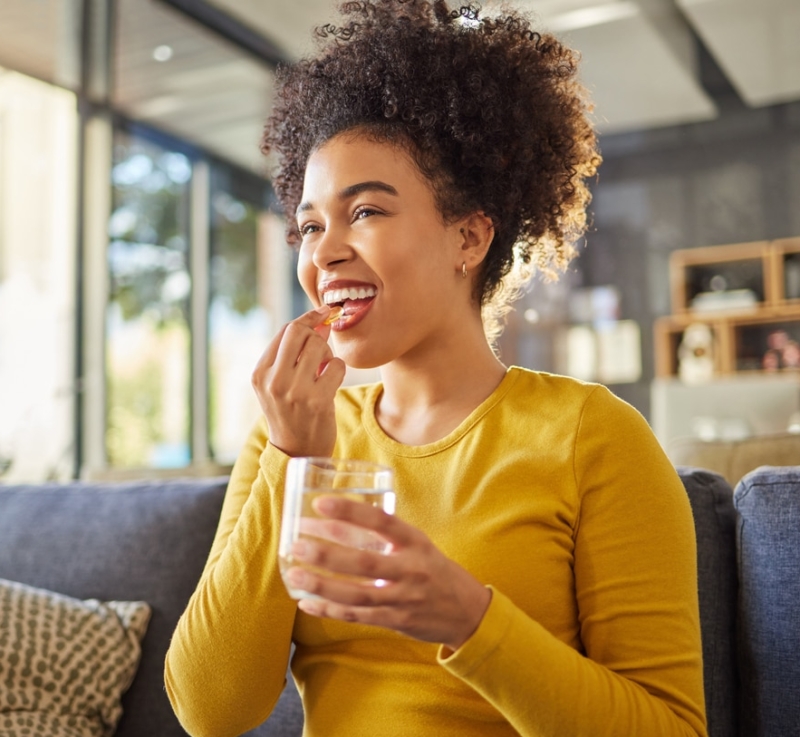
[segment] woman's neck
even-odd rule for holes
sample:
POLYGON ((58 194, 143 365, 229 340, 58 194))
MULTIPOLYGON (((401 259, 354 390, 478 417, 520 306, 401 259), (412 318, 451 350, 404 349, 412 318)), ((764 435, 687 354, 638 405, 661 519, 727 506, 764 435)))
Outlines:
POLYGON ((413 356, 406 356, 382 367, 383 392, 376 407, 376 420, 387 434, 399 442, 409 445, 424 445, 439 440, 451 432, 498 387, 506 372, 506 368, 498 359, 485 339, 481 326, 477 331, 467 324, 458 336, 453 335, 413 356))

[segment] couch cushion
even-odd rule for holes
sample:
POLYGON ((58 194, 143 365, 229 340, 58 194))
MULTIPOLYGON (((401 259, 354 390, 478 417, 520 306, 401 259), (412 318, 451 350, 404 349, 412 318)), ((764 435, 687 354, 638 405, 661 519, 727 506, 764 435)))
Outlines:
POLYGON ((0 577, 84 599, 145 601, 152 607, 152 618, 143 642, 143 654, 136 679, 123 698, 124 716, 116 737, 183 737, 185 733, 174 716, 163 686, 164 655, 176 624, 201 574, 217 525, 226 484, 226 479, 114 484, 77 484, 0 488, 0 577))
POLYGON ((704 669, 704 680, 709 737, 732 737, 737 735, 736 697, 737 693, 736 660, 736 613, 737 579, 735 548, 735 528, 736 518, 731 486, 720 475, 700 469, 679 467, 678 472, 688 494, 693 513, 697 540, 698 582, 704 669))
POLYGON ((84 601, 0 578, 0 699, 0 734, 46 734, 50 737, 103 737, 112 734, 122 714, 121 698, 132 682, 141 654, 140 642, 144 635, 152 611, 145 602, 102 602, 95 600, 84 601))
POLYGON ((798 735, 800 720, 800 466, 788 467, 762 467, 746 475, 737 485, 734 497, 738 517, 737 532, 740 584, 739 620, 742 685, 742 734, 749 736, 798 735))

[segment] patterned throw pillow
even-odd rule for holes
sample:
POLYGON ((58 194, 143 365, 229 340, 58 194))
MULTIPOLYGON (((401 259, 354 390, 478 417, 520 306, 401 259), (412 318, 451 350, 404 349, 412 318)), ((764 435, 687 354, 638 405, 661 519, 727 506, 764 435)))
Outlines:
POLYGON ((102 602, 95 600, 80 600, 0 578, 0 737, 111 737, 122 714, 121 697, 133 681, 141 653, 140 644, 150 619, 150 608, 145 602, 102 602))

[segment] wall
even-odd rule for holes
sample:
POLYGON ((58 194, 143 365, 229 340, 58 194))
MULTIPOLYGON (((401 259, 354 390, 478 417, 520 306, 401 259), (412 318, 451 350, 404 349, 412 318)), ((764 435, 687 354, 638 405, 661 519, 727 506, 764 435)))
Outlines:
POLYGON ((612 387, 615 392, 649 416, 650 408, 649 388, 653 375, 653 324, 655 317, 669 313, 668 256, 674 249, 800 236, 800 101, 751 110, 717 77, 710 86, 720 110, 718 119, 705 123, 600 138, 604 160, 593 195, 594 232, 589 234, 588 245, 575 263, 583 286, 617 285, 622 295, 621 317, 638 320, 642 331, 643 373, 640 382, 612 387))

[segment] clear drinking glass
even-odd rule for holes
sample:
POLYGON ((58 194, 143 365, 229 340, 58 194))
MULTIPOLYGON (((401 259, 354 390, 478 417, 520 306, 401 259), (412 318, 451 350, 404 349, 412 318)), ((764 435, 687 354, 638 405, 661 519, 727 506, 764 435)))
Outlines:
MULTIPOLYGON (((301 567, 315 572, 315 567, 295 560, 291 553, 292 544, 302 539, 317 538, 359 549, 388 553, 391 544, 378 534, 364 528, 322 517, 313 509, 313 501, 318 497, 330 495, 341 496, 379 508, 390 514, 394 514, 395 500, 393 471, 388 467, 366 461, 308 457, 296 457, 289 460, 287 471, 279 548, 279 563, 284 582, 292 599, 315 598, 313 594, 293 587, 286 579, 286 572, 292 567, 301 567)), ((367 585, 381 586, 382 581, 325 572, 326 575, 337 575, 344 579, 361 581, 367 585)))

